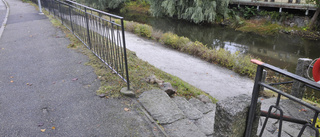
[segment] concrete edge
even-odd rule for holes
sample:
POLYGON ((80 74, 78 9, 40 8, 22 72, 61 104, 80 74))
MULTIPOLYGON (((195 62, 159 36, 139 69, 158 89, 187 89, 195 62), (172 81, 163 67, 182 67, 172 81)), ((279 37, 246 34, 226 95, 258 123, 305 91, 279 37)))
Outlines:
POLYGON ((8 19, 10 9, 8 3, 4 0, 2 0, 6 7, 7 11, 6 10, 6 15, 2 24, 0 28, 0 39, 1 37, 7 22, 7 17, 8 19))
POLYGON ((139 105, 138 107, 145 115, 150 122, 157 127, 160 131, 165 137, 169 137, 168 134, 164 131, 165 130, 161 128, 158 124, 146 110, 139 101, 137 101, 139 105))

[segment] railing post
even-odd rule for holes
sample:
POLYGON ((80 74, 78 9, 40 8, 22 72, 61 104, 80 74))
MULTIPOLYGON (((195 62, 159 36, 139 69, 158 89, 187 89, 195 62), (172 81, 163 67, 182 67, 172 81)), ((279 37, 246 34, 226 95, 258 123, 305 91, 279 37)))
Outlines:
POLYGON ((121 23, 122 35, 124 52, 125 60, 125 66, 126 74, 127 84, 128 90, 130 90, 130 86, 129 75, 127 61, 126 45, 125 41, 125 37, 124 26, 123 19, 121 19, 121 23))
POLYGON ((72 14, 71 9, 72 7, 69 5, 68 4, 69 9, 70 21, 72 33, 74 33, 73 26, 72 19, 71 15, 72 17, 71 12, 72 14))
POLYGON ((255 112, 257 105, 258 98, 260 89, 260 84, 262 77, 263 71, 263 67, 260 65, 258 65, 256 74, 255 81, 253 89, 251 103, 249 111, 249 113, 247 121, 245 137, 251 137, 252 132, 253 124, 252 124, 254 120, 256 117, 255 112))
POLYGON ((58 0, 59 13, 61 21, 62 25, 63 23, 63 21, 61 9, 61 5, 59 1, 58 0))
POLYGON ((54 16, 56 16, 55 13, 55 4, 54 0, 51 0, 52 6, 52 8, 54 16))
POLYGON ((41 1, 39 0, 38 1, 39 10, 39 14, 43 15, 41 14, 43 14, 41 5, 41 1))
POLYGON ((89 49, 93 48, 92 47, 90 37, 89 23, 88 15, 86 6, 85 8, 84 6, 85 11, 86 23, 87 29, 87 33, 88 39, 89 49))
MULTIPOLYGON (((306 78, 308 74, 307 75, 307 70, 312 61, 312 59, 304 58, 299 58, 298 61, 296 69, 295 74, 306 78)), ((305 84, 301 82, 299 82, 295 80, 292 86, 292 88, 291 95, 292 95, 300 99, 302 99, 304 95, 304 93, 306 89, 305 84)))

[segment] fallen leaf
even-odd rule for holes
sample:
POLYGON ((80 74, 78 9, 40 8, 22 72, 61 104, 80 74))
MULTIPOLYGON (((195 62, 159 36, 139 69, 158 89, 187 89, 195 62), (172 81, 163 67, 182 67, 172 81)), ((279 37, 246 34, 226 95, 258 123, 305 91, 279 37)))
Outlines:
POLYGON ((233 77, 233 75, 229 75, 232 77, 233 77))
POLYGON ((51 83, 53 84, 57 83, 55 82, 51 83))
POLYGON ((10 78, 14 78, 12 75, 10 78))
POLYGON ((56 129, 53 125, 52 129, 55 130, 56 129))
POLYGON ((41 129, 40 128, 41 132, 45 132, 47 130, 45 129, 41 129))
POLYGON ((4 48, 1 49, 4 50, 4 48))
POLYGON ((12 83, 15 81, 10 81, 12 83))
POLYGON ((78 80, 78 78, 74 78, 74 79, 71 80, 74 81, 78 80))
POLYGON ((301 111, 306 112, 308 110, 304 109, 301 109, 301 111))
POLYGON ((125 111, 130 111, 130 109, 128 108, 124 108, 125 111))
POLYGON ((262 97, 261 100, 264 100, 262 97))

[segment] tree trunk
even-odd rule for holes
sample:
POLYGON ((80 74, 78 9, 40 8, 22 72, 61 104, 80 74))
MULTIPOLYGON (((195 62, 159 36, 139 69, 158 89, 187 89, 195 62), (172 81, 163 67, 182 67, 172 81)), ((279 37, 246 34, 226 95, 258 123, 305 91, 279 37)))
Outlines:
POLYGON ((320 13, 320 7, 318 7, 310 22, 309 27, 310 29, 314 29, 317 19, 320 13))

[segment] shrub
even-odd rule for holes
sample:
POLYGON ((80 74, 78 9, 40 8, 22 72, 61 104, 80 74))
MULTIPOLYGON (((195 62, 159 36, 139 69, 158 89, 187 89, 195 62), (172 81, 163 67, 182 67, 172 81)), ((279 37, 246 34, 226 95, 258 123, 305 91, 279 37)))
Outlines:
POLYGON ((179 38, 179 36, 170 32, 168 33, 164 33, 160 39, 160 43, 165 44, 172 47, 172 48, 177 49, 178 49, 179 46, 177 45, 179 38))
POLYGON ((163 32, 159 30, 153 30, 151 36, 152 39, 158 41, 159 41, 163 34, 163 32))
POLYGON ((135 28, 136 27, 138 23, 131 21, 127 21, 125 24, 125 28, 127 31, 134 32, 135 28))
POLYGON ((145 24, 141 25, 142 24, 137 24, 134 28, 134 33, 138 34, 139 35, 144 37, 151 38, 151 36, 152 30, 153 30, 151 26, 145 24))
POLYGON ((238 55, 237 60, 234 67, 233 68, 234 71, 238 73, 243 75, 247 75, 252 78, 253 78, 256 72, 256 65, 252 63, 251 62, 252 57, 249 55, 238 55))

